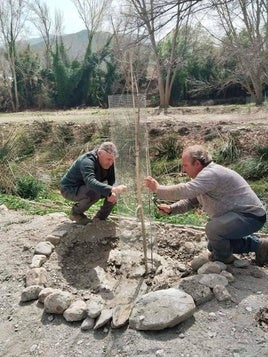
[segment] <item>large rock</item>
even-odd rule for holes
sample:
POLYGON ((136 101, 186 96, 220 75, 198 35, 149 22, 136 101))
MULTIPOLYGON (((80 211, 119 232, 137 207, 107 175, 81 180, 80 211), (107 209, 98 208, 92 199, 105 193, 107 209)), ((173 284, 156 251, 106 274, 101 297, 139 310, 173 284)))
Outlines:
POLYGON ((212 274, 203 274, 199 281, 200 283, 208 287, 213 289, 216 285, 221 285, 226 286, 228 285, 228 281, 226 277, 225 277, 221 275, 217 274, 210 273, 212 274))
POLYGON ((35 246, 34 254, 44 255, 46 256, 50 256, 54 249, 55 248, 53 244, 52 245, 49 241, 46 241, 38 243, 36 247, 35 246))
POLYGON ((73 297, 71 293, 60 291, 55 291, 50 294, 45 298, 44 303, 44 308, 47 313, 63 314, 63 313, 71 304, 73 300, 73 297))
POLYGON ((34 285, 38 285, 41 286, 46 287, 48 278, 46 269, 42 267, 38 268, 34 268, 29 270, 26 274, 26 287, 34 285))
POLYGON ((120 305, 119 305, 114 309, 113 314, 111 326, 114 328, 118 328, 126 324, 128 321, 133 305, 132 303, 128 303, 130 304, 120 305))
POLYGON ((22 291, 21 298, 21 302, 27 302, 33 300, 37 300, 40 292, 42 289, 43 288, 39 285, 34 285, 27 287, 22 291))
POLYGON ((197 306, 202 304, 212 299, 213 298, 213 294, 210 288, 204 285, 199 283, 200 280, 202 276, 198 275, 192 275, 194 276, 187 277, 181 280, 178 287, 193 297, 194 301, 197 306))
POLYGON ((196 308, 193 298, 190 295, 179 289, 172 288, 164 290, 160 290, 143 295, 136 301, 129 319, 129 327, 138 330, 161 330, 168 327, 172 327, 187 319, 192 316, 196 308))
POLYGON ((86 303, 82 300, 76 300, 78 301, 74 301, 64 312, 63 315, 67 322, 68 321, 79 321, 83 320, 86 316, 87 312, 87 307, 86 303))

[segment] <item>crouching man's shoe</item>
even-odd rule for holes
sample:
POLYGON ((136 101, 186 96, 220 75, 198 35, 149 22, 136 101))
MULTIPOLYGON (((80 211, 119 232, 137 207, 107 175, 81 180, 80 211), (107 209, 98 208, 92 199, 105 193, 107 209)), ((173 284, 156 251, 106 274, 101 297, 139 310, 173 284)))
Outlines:
POLYGON ((215 257, 215 256, 211 251, 208 255, 209 262, 210 261, 219 261, 224 263, 225 264, 231 264, 236 260, 238 259, 232 254, 228 257, 227 258, 223 258, 223 259, 215 257))
POLYGON ((92 221, 84 214, 83 213, 79 214, 73 212, 73 210, 72 210, 69 216, 70 219, 80 225, 86 225, 90 222, 92 221))
POLYGON ((262 266, 266 263, 268 263, 268 239, 260 239, 260 244, 256 252, 255 253, 256 258, 255 259, 256 263, 258 266, 262 266))

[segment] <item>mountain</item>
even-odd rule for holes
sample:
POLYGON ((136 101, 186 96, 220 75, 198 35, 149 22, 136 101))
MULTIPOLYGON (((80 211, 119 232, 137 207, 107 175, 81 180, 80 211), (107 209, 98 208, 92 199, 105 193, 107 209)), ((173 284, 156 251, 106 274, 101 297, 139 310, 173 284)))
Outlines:
MULTIPOLYGON (((66 50, 68 54, 70 59, 80 59, 84 56, 88 43, 88 35, 87 30, 83 30, 76 33, 64 35, 62 35, 62 39, 66 50)), ((93 52, 94 52, 103 46, 107 40, 111 35, 110 33, 106 32, 99 32, 94 35, 92 44, 92 48, 93 52)), ((35 38, 27 40, 27 42, 33 51, 40 54, 43 52, 44 42, 42 38, 35 38)), ((55 42, 56 36, 51 36, 52 43, 55 42)))

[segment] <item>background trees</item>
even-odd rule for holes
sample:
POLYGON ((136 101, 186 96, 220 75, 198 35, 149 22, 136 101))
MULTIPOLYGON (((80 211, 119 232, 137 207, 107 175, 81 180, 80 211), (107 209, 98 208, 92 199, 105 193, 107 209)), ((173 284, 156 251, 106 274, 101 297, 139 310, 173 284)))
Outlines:
POLYGON ((158 82, 159 100, 160 107, 167 109, 169 104, 172 87, 178 70, 183 66, 185 51, 188 39, 188 28, 191 17, 195 10, 195 7, 201 0, 191 1, 171 1, 155 0, 151 1, 129 0, 130 8, 129 18, 132 19, 131 24, 135 32, 135 27, 141 27, 146 29, 144 37, 149 40, 154 58, 155 63, 156 77, 158 82), (167 39, 169 51, 165 51, 163 45, 159 44, 159 39, 163 38, 163 33, 167 34, 168 29, 171 29, 168 34, 168 39, 167 39), (183 41, 178 42, 181 36, 184 36, 183 41))
POLYGON ((17 60, 18 44, 19 36, 21 36, 27 16, 26 7, 26 0, 4 0, 0 2, 0 37, 3 42, 4 47, 5 51, 5 56, 7 61, 9 72, 4 74, 5 78, 10 78, 11 85, 10 87, 8 82, 9 89, 8 91, 12 108, 16 112, 20 106, 19 99, 16 62, 17 60))
POLYGON ((83 44, 83 50, 74 56, 71 51, 72 47, 63 33, 63 13, 59 11, 53 20, 45 3, 40 0, 33 1, 19 0, 0 0, 0 110, 17 110, 29 108, 65 108, 85 106, 106 106, 108 95, 116 93, 130 93, 133 89, 146 95, 151 104, 157 105, 165 110, 171 105, 177 105, 181 103, 199 103, 206 100, 226 100, 231 97, 242 97, 245 102, 247 95, 257 104, 262 104, 266 95, 268 75, 268 60, 267 45, 268 41, 267 0, 179 0, 125 0, 121 2, 121 8, 117 7, 115 19, 113 17, 112 2, 107 0, 72 0, 85 26, 85 31, 76 35, 83 44), (24 41, 28 24, 37 28, 42 45, 36 46, 32 41, 24 41), (207 22, 204 13, 212 19, 213 26, 207 22), (135 83, 134 88, 131 82, 134 77, 135 83))
POLYGON ((245 89, 247 93, 253 97, 256 104, 263 104, 264 89, 268 82, 267 61, 268 57, 267 38, 268 21, 267 5, 267 1, 262 0, 247 1, 249 0, 220 1, 222 2, 211 0, 212 8, 216 13, 216 20, 220 25, 223 30, 223 35, 220 39, 221 45, 221 56, 220 60, 222 64, 228 71, 227 81, 230 83, 238 83, 245 89))

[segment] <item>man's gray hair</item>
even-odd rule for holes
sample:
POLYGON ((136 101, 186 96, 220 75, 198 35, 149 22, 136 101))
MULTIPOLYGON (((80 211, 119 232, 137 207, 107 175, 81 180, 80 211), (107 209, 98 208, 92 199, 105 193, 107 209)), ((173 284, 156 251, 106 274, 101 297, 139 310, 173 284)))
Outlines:
POLYGON ((110 142, 105 142, 100 145, 99 150, 102 150, 108 153, 113 155, 114 157, 118 157, 118 151, 114 143, 110 142))
POLYGON ((186 148, 183 152, 183 154, 188 154, 192 161, 198 160, 204 167, 208 165, 212 160, 212 157, 204 147, 200 145, 194 145, 186 148))

